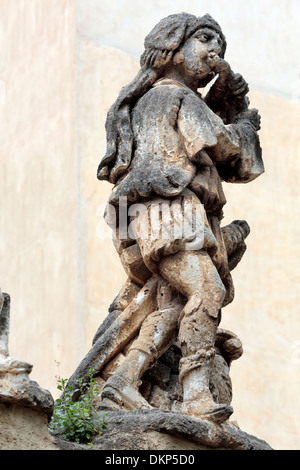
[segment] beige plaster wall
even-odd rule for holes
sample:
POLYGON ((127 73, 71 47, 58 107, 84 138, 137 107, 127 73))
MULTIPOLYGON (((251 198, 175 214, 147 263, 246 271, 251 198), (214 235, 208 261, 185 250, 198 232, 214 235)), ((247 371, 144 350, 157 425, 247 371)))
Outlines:
POLYGON ((64 376, 76 365, 82 353, 81 325, 79 321, 78 252, 78 179, 76 157, 76 128, 75 111, 76 107, 75 70, 75 13, 73 0, 2 0, 0 4, 1 41, 0 72, 3 93, 0 108, 1 129, 0 133, 1 197, 0 226, 0 284, 3 291, 11 294, 11 319, 10 354, 14 357, 34 364, 32 379, 37 380, 43 388, 55 389, 57 369, 55 361, 61 361, 61 371, 64 376))
POLYGON ((12 296, 10 348, 11 356, 34 363, 32 378, 55 395, 55 360, 60 362, 61 375, 67 378, 90 347, 93 335, 106 314, 109 305, 126 278, 101 218, 111 186, 96 180, 96 168, 105 150, 104 124, 107 111, 123 85, 133 78, 138 69, 138 59, 143 47, 143 38, 157 21, 168 14, 184 10, 199 15, 209 12, 220 22, 228 40, 228 58, 234 70, 243 74, 250 84, 252 105, 260 110, 262 117, 261 139, 266 170, 265 175, 249 185, 225 185, 227 200, 224 224, 238 218, 246 218, 252 229, 245 258, 233 273, 236 290, 235 302, 224 310, 222 325, 240 335, 244 345, 244 355, 232 366, 235 418, 244 430, 266 440, 275 448, 299 449, 300 445, 298 394, 300 377, 299 262, 299 172, 299 39, 293 34, 300 11, 298 0, 254 0, 246 3, 239 0, 211 2, 204 0, 149 2, 138 0, 1 0, 0 9, 5 55, 0 58, 0 79, 2 94, 0 147, 1 183, 0 286, 12 296))
POLYGON ((250 224, 252 231, 247 242, 248 249, 243 260, 233 273, 235 283, 236 295, 235 301, 223 311, 223 325, 239 334, 244 346, 244 356, 232 366, 232 378, 234 386, 234 400, 235 416, 241 427, 263 437, 276 448, 291 449, 300 449, 300 433, 298 403, 298 392, 300 384, 300 332, 299 309, 300 294, 299 289, 300 273, 299 269, 300 251, 299 241, 300 219, 299 201, 300 195, 299 185, 300 171, 299 163, 300 151, 300 137, 299 133, 300 111, 299 104, 266 93, 252 92, 251 96, 253 105, 260 109, 262 117, 261 142, 263 148, 266 171, 262 177, 248 186, 224 185, 228 201, 225 222, 244 217, 250 224))

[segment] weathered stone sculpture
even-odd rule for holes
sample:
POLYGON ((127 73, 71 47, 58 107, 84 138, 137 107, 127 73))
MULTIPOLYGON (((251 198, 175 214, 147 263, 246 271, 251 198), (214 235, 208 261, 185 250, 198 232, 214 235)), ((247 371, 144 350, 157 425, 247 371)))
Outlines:
POLYGON ((10 306, 10 297, 7 293, 2 293, 0 288, 0 407, 2 404, 9 405, 22 406, 43 412, 50 418, 52 414, 54 402, 50 392, 41 388, 36 382, 29 379, 29 375, 34 367, 29 363, 14 359, 9 354, 8 342, 9 342, 10 306))
POLYGON ((107 151, 98 168, 98 179, 108 181, 114 185, 107 207, 106 220, 113 230, 115 246, 129 279, 111 307, 109 315, 96 333, 91 350, 70 379, 69 384, 74 384, 79 377, 86 377, 89 368, 93 368, 102 388, 100 407, 110 409, 131 410, 160 408, 219 423, 226 421, 233 411, 230 405, 232 392, 229 371, 230 363, 242 355, 242 344, 234 333, 220 329, 221 309, 233 301, 234 291, 231 273, 245 252, 249 227, 245 221, 236 221, 225 227, 220 226, 226 201, 221 182, 249 183, 264 172, 258 135, 260 118, 256 109, 249 109, 248 86, 242 76, 233 72, 225 59, 226 41, 220 27, 209 14, 199 18, 183 13, 169 16, 158 23, 145 39, 145 50, 141 57, 141 68, 136 78, 122 90, 106 117, 107 151), (202 97, 198 90, 206 86, 215 79, 206 96, 202 97))

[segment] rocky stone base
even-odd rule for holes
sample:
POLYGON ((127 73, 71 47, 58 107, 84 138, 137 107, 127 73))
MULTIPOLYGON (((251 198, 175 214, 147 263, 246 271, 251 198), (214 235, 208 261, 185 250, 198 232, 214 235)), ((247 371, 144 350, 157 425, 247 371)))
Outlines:
POLYGON ((108 426, 103 435, 96 437, 93 442, 95 449, 113 450, 210 450, 224 449, 239 450, 271 450, 270 446, 265 442, 242 431, 232 424, 216 425, 207 421, 195 419, 183 414, 159 410, 143 410, 127 412, 105 412, 108 426))
POLYGON ((160 362, 144 377, 144 393, 148 393, 148 398, 154 401, 153 405, 159 406, 163 395, 164 401, 163 406, 168 406, 167 410, 157 409, 133 411, 99 410, 98 417, 102 420, 105 414, 107 425, 103 433, 94 437, 89 445, 70 443, 52 435, 48 427, 53 411, 54 400, 51 394, 29 378, 33 365, 11 358, 8 353, 9 296, 0 292, 0 450, 87 450, 92 449, 112 452, 117 451, 164 451, 229 450, 272 450, 267 443, 242 431, 229 422, 219 425, 190 417, 170 408, 173 402, 180 403, 182 399, 180 390, 176 385, 178 381, 172 380, 172 373, 176 375, 178 366, 176 351, 170 349, 160 362), (157 387, 160 391, 154 400, 157 387))
POLYGON ((16 404, 4 404, 0 403, 0 450, 59 450, 54 438, 50 435, 48 428, 48 418, 47 414, 41 411, 36 411, 25 406, 20 406, 16 404))
POLYGON ((40 387, 37 382, 30 380, 28 375, 33 367, 29 364, 7 358, 7 365, 4 366, 4 361, 0 359, 0 404, 11 405, 16 405, 20 407, 28 408, 46 415, 50 419, 53 412, 54 401, 50 392, 40 387))
POLYGON ((173 451, 171 452, 210 450, 273 450, 266 442, 248 434, 239 429, 231 423, 220 425, 216 425, 205 421, 199 420, 177 413, 158 410, 148 410, 127 412, 119 411, 114 412, 110 411, 101 413, 101 418, 105 413, 108 424, 103 434, 96 436, 92 439, 92 446, 68 442, 60 438, 55 437, 49 432, 47 414, 41 411, 36 411, 27 407, 10 404, 0 404, 0 450, 93 450, 106 451, 102 454, 108 456, 114 451, 116 456, 129 451, 173 451))
MULTIPOLYGON (((231 423, 216 425, 207 421, 195 419, 179 413, 159 410, 140 410, 142 411, 114 412, 110 411, 99 413, 102 418, 105 413, 108 425, 103 434, 95 437, 92 441, 94 450, 113 451, 153 451, 162 450, 175 451, 224 450, 273 450, 266 442, 244 432, 231 423)), ((76 444, 69 443, 58 439, 57 444, 61 449, 70 450, 78 448, 76 444)), ((81 449, 88 446, 80 445, 81 449)))

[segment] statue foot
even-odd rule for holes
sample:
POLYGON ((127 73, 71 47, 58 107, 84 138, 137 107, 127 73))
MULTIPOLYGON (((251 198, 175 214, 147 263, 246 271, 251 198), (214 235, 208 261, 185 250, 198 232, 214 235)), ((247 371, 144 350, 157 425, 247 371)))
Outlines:
POLYGON ((233 412, 233 408, 229 405, 225 404, 219 404, 214 402, 208 403, 203 403, 203 401, 189 401, 183 403, 182 409, 182 413, 186 414, 198 419, 208 420, 217 424, 220 424, 226 421, 230 417, 233 412))
POLYGON ((102 398, 101 396, 101 401, 98 407, 98 410, 103 411, 101 410, 110 411, 120 411, 122 410, 122 406, 121 406, 115 401, 113 401, 108 398, 102 398))
POLYGON ((115 407, 115 409, 120 409, 125 408, 129 410, 146 409, 153 409, 153 408, 132 385, 119 376, 114 376, 108 380, 101 394, 101 408, 106 407, 115 407))

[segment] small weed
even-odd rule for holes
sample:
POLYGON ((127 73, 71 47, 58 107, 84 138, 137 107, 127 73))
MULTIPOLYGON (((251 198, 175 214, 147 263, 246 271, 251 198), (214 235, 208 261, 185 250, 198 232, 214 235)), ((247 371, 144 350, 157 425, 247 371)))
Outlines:
POLYGON ((78 380, 78 388, 74 389, 66 384, 69 380, 57 377, 57 388, 62 393, 61 398, 57 399, 52 418, 49 427, 53 434, 62 436, 65 440, 80 443, 86 443, 92 448, 90 440, 94 435, 102 433, 107 424, 105 416, 101 419, 96 419, 95 397, 100 393, 95 379, 93 376, 93 369, 90 369, 88 376, 89 380, 85 382, 81 379, 78 380), (73 395, 80 391, 80 398, 77 402, 72 400, 73 395))

